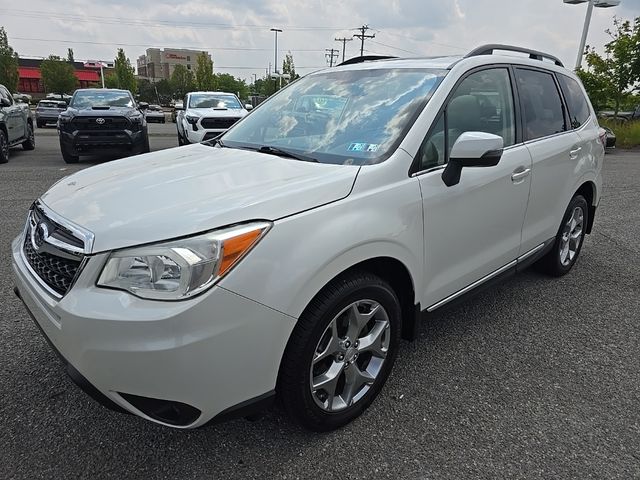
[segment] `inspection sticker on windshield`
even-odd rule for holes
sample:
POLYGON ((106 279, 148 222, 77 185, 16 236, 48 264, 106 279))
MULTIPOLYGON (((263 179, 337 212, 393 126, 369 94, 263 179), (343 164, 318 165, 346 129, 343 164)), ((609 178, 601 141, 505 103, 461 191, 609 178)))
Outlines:
POLYGON ((379 144, 359 143, 351 143, 348 148, 348 151, 359 152, 375 152, 379 149, 379 144))

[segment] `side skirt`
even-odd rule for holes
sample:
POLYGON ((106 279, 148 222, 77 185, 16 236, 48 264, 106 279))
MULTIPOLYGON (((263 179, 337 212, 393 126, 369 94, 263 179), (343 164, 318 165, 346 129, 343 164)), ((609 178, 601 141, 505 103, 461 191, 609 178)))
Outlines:
POLYGON ((454 306, 465 302, 470 298, 475 295, 499 284, 516 273, 523 271, 545 255, 553 248, 555 238, 552 238, 532 249, 511 262, 449 296, 430 306, 423 310, 421 314, 422 318, 444 306, 454 306))

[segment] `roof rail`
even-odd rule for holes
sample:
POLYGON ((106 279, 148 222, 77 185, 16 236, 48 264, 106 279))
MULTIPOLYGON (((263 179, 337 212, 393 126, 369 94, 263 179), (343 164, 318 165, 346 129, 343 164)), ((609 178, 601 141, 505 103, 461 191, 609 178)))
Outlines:
POLYGON ((391 56, 386 56, 370 55, 364 56, 354 57, 343 62, 336 66, 341 66, 355 64, 370 61, 389 59, 394 59, 399 57, 391 56))
POLYGON ((499 44, 487 44, 476 48, 467 54, 465 58, 483 55, 491 55, 496 50, 515 52, 528 54, 530 59, 543 61, 544 58, 551 60, 558 66, 564 67, 563 63, 555 56, 534 50, 514 46, 499 44))

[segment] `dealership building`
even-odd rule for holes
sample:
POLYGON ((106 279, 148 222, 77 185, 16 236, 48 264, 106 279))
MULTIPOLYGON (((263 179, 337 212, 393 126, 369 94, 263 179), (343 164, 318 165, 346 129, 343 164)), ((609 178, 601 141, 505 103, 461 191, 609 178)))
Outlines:
POLYGON ((177 65, 183 65, 189 70, 195 70, 198 55, 202 53, 206 53, 211 61, 211 56, 209 53, 197 50, 163 48, 165 49, 153 48, 146 49, 146 54, 140 56, 137 60, 137 70, 138 76, 154 81, 165 79, 169 79, 174 70, 177 65))
MULTIPOLYGON (((46 93, 59 93, 57 92, 46 92, 45 86, 42 80, 40 68, 43 59, 18 58, 18 71, 19 75, 18 92, 31 95, 34 98, 43 98, 46 93)), ((98 85, 100 81, 100 67, 88 67, 82 62, 73 62, 74 72, 77 79, 77 84, 78 88, 85 88, 98 85)))

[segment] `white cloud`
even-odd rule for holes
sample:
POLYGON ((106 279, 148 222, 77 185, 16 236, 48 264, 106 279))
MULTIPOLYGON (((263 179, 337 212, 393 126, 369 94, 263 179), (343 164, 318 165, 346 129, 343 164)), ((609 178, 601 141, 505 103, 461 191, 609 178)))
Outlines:
MULTIPOLYGON (((278 38, 278 64, 290 49, 300 74, 325 66, 325 49, 342 47, 333 38, 352 35, 360 25, 368 24, 377 37, 364 43, 368 53, 408 56, 413 55, 461 54, 482 43, 511 43, 549 52, 559 56, 569 67, 573 66, 586 9, 585 5, 572 6, 563 4, 562 0, 471 0, 231 0, 178 2, 163 0, 69 0, 61 10, 47 0, 30 0, 21 5, 9 0, 0 0, 1 22, 7 29, 12 46, 21 54, 46 57, 50 54, 66 55, 66 48, 73 48, 77 59, 113 59, 118 44, 128 44, 123 47, 132 62, 149 46, 204 48, 212 53, 216 68, 247 79, 254 73, 262 75, 273 60, 274 35, 268 28, 277 27, 285 30, 278 38), (242 48, 258 50, 227 50, 223 48, 242 48), (223 27, 230 24, 239 26, 233 29, 223 27)), ((622 5, 614 9, 595 9, 588 44, 600 46, 608 40, 605 32, 614 14, 627 18, 640 14, 640 0, 623 0, 622 5)), ((359 54, 360 41, 347 42, 347 58, 359 54)))

